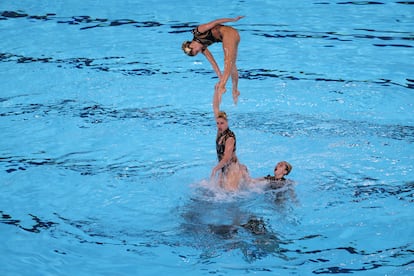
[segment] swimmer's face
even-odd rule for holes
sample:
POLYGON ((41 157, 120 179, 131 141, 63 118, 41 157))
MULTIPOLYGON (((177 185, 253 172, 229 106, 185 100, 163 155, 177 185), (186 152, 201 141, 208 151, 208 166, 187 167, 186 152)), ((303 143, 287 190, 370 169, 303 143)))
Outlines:
POLYGON ((274 170, 274 175, 278 178, 280 178, 286 175, 287 175, 287 170, 288 172, 286 164, 282 162, 279 162, 276 166, 274 170))
POLYGON ((226 120, 223 118, 217 118, 216 120, 216 124, 219 132, 223 132, 224 131, 228 128, 228 124, 227 120, 226 120))
POLYGON ((196 41, 192 41, 189 46, 191 49, 191 56, 195 56, 199 53, 203 51, 203 45, 200 43, 196 41))

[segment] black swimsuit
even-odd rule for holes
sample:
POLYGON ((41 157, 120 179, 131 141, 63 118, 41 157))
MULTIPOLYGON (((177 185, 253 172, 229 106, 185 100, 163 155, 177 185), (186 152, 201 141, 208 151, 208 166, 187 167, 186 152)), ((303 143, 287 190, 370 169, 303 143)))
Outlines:
POLYGON ((236 150, 236 137, 234 133, 229 129, 228 129, 224 131, 219 135, 217 136, 216 141, 216 148, 218 160, 221 161, 224 155, 225 149, 225 145, 228 138, 233 137, 235 141, 234 144, 233 152, 237 151, 236 150))
POLYGON ((265 177, 263 178, 270 182, 281 181, 285 180, 285 178, 282 178, 278 179, 274 176, 268 175, 265 177))
MULTIPOLYGON (((193 30, 192 32, 194 36, 192 41, 196 41, 202 44, 204 49, 211 45, 212 44, 218 42, 222 42, 222 40, 214 37, 211 29, 203 33, 201 33, 198 31, 198 27, 194 29, 193 30)), ((222 25, 218 25, 213 28, 221 27, 220 26, 222 25)))
POLYGON ((267 175, 267 176, 263 178, 268 182, 269 185, 268 188, 273 189, 277 189, 281 188, 285 185, 286 179, 282 177, 281 179, 277 179, 275 176, 267 175))

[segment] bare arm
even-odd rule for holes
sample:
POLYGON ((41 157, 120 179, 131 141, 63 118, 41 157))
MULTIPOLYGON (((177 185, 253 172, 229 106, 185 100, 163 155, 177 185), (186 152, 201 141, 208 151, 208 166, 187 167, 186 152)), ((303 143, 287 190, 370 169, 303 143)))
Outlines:
POLYGON ((222 75, 220 70, 213 56, 210 51, 206 48, 202 53, 203 53, 212 66, 214 71, 215 71, 218 77, 221 78, 222 75))
POLYGON ((198 26, 198 31, 202 33, 203 33, 211 29, 217 25, 229 22, 234 22, 244 17, 245 16, 238 16, 234 18, 223 18, 212 21, 208 23, 202 24, 198 26))
POLYGON ((263 177, 259 177, 261 178, 251 178, 255 181, 264 181, 267 179, 263 177))
POLYGON ((233 154, 234 145, 235 141, 233 137, 231 137, 227 139, 225 146, 225 150, 224 155, 221 161, 214 167, 212 172, 212 176, 214 176, 218 170, 222 169, 231 159, 233 154))
MULTIPOLYGON (((220 81, 222 74, 213 56, 210 51, 206 48, 202 53, 203 53, 212 66, 217 75, 220 81)), ((213 96, 213 107, 214 117, 216 117, 219 111, 219 107, 221 100, 221 95, 215 88, 215 92, 213 96)))

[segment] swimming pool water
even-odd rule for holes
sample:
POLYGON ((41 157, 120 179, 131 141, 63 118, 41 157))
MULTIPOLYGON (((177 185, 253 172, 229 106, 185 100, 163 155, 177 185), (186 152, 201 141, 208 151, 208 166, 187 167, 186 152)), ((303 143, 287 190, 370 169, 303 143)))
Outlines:
MULTIPOLYGON (((409 275, 413 273, 414 103, 413 49, 414 1, 180 1, 74 1, 70 3, 26 0, 0 2, 0 222, 0 271, 2 275, 243 275, 301 275, 324 274, 409 275), (181 52, 181 42, 191 38, 191 27, 218 18, 239 15, 247 16, 234 24, 241 36, 238 61, 241 97, 236 107, 229 92, 224 95, 221 107, 229 114, 230 126, 237 136, 238 156, 255 178, 270 174, 276 162, 286 159, 294 166, 289 178, 296 183, 291 188, 266 192, 260 189, 244 189, 234 194, 226 193, 207 182, 216 160, 214 140, 216 131, 211 102, 216 77, 203 56, 188 58, 181 52)), ((222 67, 221 45, 213 45, 210 49, 222 67)))

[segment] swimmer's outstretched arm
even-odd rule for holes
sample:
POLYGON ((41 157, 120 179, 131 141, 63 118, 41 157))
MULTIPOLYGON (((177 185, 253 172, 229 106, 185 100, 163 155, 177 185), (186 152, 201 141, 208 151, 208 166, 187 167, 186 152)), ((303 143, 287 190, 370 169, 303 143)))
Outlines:
POLYGON ((221 101, 221 94, 215 87, 215 91, 213 95, 213 106, 214 118, 216 118, 219 112, 220 108, 219 106, 221 101))
POLYGON ((202 53, 203 53, 212 66, 219 79, 221 78, 222 74, 218 66, 218 65, 210 51, 206 48, 202 53))
MULTIPOLYGON (((212 66, 217 75, 219 79, 219 81, 222 77, 222 74, 213 56, 210 51, 206 48, 202 53, 203 53, 212 66)), ((216 117, 219 111, 219 107, 221 100, 221 93, 218 93, 217 89, 215 87, 214 91, 215 90, 213 97, 213 106, 214 116, 216 117)))
POLYGON ((223 18, 212 21, 208 23, 202 24, 198 26, 198 31, 201 33, 203 33, 211 29, 217 25, 229 22, 234 22, 239 20, 245 16, 238 16, 234 18, 223 18))

